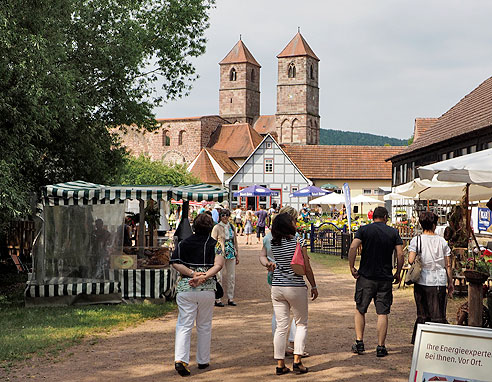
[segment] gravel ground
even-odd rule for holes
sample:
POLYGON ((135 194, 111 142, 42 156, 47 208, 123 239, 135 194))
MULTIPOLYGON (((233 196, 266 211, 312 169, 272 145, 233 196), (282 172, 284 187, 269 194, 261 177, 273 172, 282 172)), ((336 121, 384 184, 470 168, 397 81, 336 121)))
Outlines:
MULTIPOLYGON (((273 378, 309 381, 408 381, 413 346, 409 344, 415 312, 414 304, 410 296, 396 298, 393 305, 387 342, 389 357, 381 358, 375 357, 376 339, 376 315, 373 305, 368 311, 365 337, 366 354, 360 356, 350 353, 350 347, 354 340, 353 313, 354 309, 353 294, 355 282, 350 275, 335 275, 315 262, 313 266, 319 289, 320 297, 309 305, 310 313, 307 346, 306 350, 312 355, 303 362, 311 370, 308 374, 300 376, 290 374, 279 377, 274 375, 275 369, 271 330, 272 309, 265 269, 259 265, 257 256, 260 249, 258 244, 245 246, 244 237, 240 237, 240 261, 236 276, 236 307, 214 308, 211 368, 199 371, 195 362, 195 333, 193 333, 191 360, 192 381, 265 381, 273 378)), ((7 373, 0 371, 0 380, 15 381, 46 380, 52 382, 100 382, 168 381, 180 378, 174 370, 174 334, 177 312, 172 312, 159 319, 148 321, 135 327, 110 333, 94 339, 89 339, 54 358, 35 358, 18 365, 7 373)), ((287 365, 291 366, 292 358, 287 358, 287 365)))

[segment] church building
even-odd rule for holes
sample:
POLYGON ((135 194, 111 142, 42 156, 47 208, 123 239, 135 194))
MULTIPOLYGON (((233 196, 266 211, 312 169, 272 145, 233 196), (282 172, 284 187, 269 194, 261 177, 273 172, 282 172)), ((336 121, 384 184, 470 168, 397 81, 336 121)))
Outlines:
POLYGON ((167 163, 187 163, 188 170, 205 183, 228 187, 231 193, 231 206, 246 205, 255 208, 254 202, 265 207, 289 204, 298 209, 308 198, 290 198, 291 193, 310 184, 319 186, 329 183, 340 188, 344 182, 349 182, 354 195, 361 194, 382 198, 380 187, 391 187, 391 165, 385 159, 398 153, 403 147, 336 146, 320 145, 319 86, 319 59, 301 34, 297 33, 277 56, 278 68, 276 113, 272 115, 260 115, 260 89, 261 67, 241 38, 220 63, 219 108, 218 115, 171 119, 159 119, 160 128, 151 133, 138 133, 131 131, 122 137, 124 143, 134 155, 143 154, 167 163), (258 184, 278 191, 278 197, 241 200, 232 196, 233 192, 253 184, 258 184))
POLYGON ((266 135, 270 133, 281 143, 308 145, 319 143, 320 119, 319 115, 318 58, 300 33, 297 33, 278 56, 277 111, 275 115, 260 116, 260 65, 241 39, 237 43, 220 63, 219 115, 214 115, 169 119, 158 119, 160 128, 150 133, 142 133, 129 130, 128 134, 122 135, 123 144, 136 156, 143 154, 166 163, 181 163, 192 164, 205 148, 223 151, 229 145, 244 145, 241 156, 230 159, 239 166, 250 155, 255 147, 251 147, 252 142, 259 144, 266 135), (226 138, 219 139, 221 130, 229 132, 226 138), (249 136, 248 141, 243 140, 245 136, 249 136))

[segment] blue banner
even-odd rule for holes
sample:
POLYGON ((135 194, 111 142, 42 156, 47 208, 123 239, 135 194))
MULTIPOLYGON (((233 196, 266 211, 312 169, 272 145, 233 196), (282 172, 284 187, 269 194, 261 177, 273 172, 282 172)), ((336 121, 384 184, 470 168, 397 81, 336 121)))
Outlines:
POLYGON ((478 208, 478 228, 479 232, 482 231, 487 231, 488 228, 492 225, 491 218, 491 210, 487 208, 478 208))
POLYGON ((344 193, 345 199, 345 203, 348 223, 349 233, 351 233, 351 200, 350 189, 348 183, 344 183, 342 188, 344 193))

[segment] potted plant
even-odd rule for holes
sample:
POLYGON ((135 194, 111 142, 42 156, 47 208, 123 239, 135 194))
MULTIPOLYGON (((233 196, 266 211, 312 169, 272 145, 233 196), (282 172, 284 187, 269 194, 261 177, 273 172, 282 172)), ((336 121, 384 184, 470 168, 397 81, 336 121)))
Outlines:
POLYGON ((485 250, 482 254, 477 257, 469 257, 462 263, 464 270, 463 274, 468 282, 473 283, 481 284, 486 281, 491 274, 492 270, 492 252, 489 250, 485 250))

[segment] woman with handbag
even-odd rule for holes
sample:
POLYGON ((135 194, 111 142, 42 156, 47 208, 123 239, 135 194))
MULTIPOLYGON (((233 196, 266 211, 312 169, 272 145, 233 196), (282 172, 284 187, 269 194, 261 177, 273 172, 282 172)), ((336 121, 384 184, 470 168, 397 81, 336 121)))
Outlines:
MULTIPOLYGON (((271 232, 268 232, 263 239, 263 246, 259 257, 260 263, 264 266, 266 266, 267 262, 276 263, 272 253, 271 248, 271 244, 272 236, 271 232)), ((286 351, 286 355, 293 356, 294 352, 294 342, 296 330, 295 320, 293 318, 290 328, 288 336, 288 340, 289 344, 286 351)), ((280 209, 279 213, 287 213, 293 220, 295 224, 296 220, 297 222, 298 214, 297 210, 290 206, 286 206, 280 209)), ((276 334, 275 333, 276 327, 276 321, 275 312, 273 312, 272 319, 272 335, 276 334)), ((269 269, 267 277, 267 282, 271 288, 273 273, 273 269, 271 272, 269 269)), ((310 353, 304 352, 302 357, 308 357, 310 353)), ((272 219, 270 223, 272 225, 275 215, 272 215, 272 219)), ((296 233, 296 237, 299 235, 296 233)))
POLYGON ((276 216, 272 225, 272 235, 271 248, 275 263, 269 261, 262 257, 260 259, 261 263, 269 269, 273 271, 271 296, 277 324, 274 337, 274 357, 277 361, 276 375, 282 375, 291 371, 285 364, 285 353, 287 334, 290 322, 290 310, 292 309, 297 328, 294 343, 294 357, 293 370, 298 374, 308 373, 308 369, 303 365, 301 359, 304 351, 307 332, 308 310, 308 304, 307 287, 302 275, 294 273, 291 264, 298 245, 304 260, 305 274, 311 286, 311 296, 313 301, 318 297, 318 293, 313 272, 311 268, 304 243, 301 238, 296 238, 296 226, 291 216, 285 212, 276 216))
POLYGON ((420 277, 415 281, 414 288, 414 295, 417 311, 417 318, 414 327, 411 343, 414 343, 418 323, 422 324, 426 322, 447 323, 446 316, 446 286, 448 295, 452 296, 454 289, 450 257, 451 251, 445 239, 435 234, 438 219, 437 215, 429 211, 425 211, 420 214, 419 219, 420 224, 423 230, 423 234, 415 237, 411 240, 409 247, 409 264, 413 264, 416 261, 420 261, 421 266, 420 277))
MULTIPOLYGON (((230 211, 226 209, 221 209, 219 216, 219 223, 214 226, 211 235, 217 242, 218 251, 224 254, 225 262, 224 266, 225 272, 225 276, 223 270, 217 275, 218 280, 222 285, 226 284, 228 303, 229 306, 234 306, 238 305, 234 301, 235 279, 235 268, 238 263, 239 265, 239 254, 237 236, 234 227, 229 223, 230 211)), ((215 306, 224 307, 224 305, 220 299, 216 299, 215 306)))
POLYGON ((189 365, 191 332, 195 321, 197 330, 197 351, 196 358, 199 370, 209 367, 210 355, 212 320, 216 285, 215 276, 222 268, 224 264, 224 258, 216 253, 216 240, 210 236, 214 222, 211 216, 205 213, 197 216, 193 224, 194 234, 180 242, 176 247, 170 260, 170 264, 180 273, 177 285, 177 294, 176 299, 179 311, 175 335, 175 369, 182 376, 190 375, 189 365))

